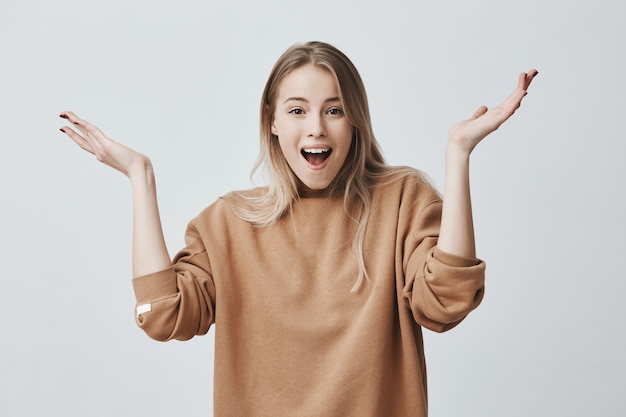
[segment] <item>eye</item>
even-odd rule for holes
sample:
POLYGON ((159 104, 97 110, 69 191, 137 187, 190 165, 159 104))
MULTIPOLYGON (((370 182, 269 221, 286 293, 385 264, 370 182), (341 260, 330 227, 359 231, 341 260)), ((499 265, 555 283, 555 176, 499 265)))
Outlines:
POLYGON ((299 108, 294 108, 290 110, 289 113, 295 115, 303 115, 304 113, 303 109, 299 108))
POLYGON ((344 113, 342 109, 341 108, 333 107, 328 110, 327 113, 334 116, 342 116, 344 113))

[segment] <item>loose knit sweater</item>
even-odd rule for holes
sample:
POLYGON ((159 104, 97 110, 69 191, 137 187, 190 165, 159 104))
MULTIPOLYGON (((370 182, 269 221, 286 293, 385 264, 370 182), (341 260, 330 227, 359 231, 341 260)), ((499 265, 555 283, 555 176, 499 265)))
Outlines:
POLYGON ((149 336, 157 340, 186 339, 206 333, 215 323, 214 417, 340 416, 371 417, 427 416, 427 389, 422 327, 441 333, 459 324, 482 300, 485 268, 483 261, 455 256, 437 249, 442 203, 439 195, 418 172, 375 187, 373 207, 365 234, 363 252, 369 279, 357 292, 350 292, 360 272, 351 245, 356 223, 346 212, 342 197, 305 197, 294 203, 292 211, 272 226, 257 228, 237 217, 225 199, 219 199, 190 222, 186 234, 186 247, 175 256, 172 268, 133 279, 137 303, 137 323, 149 336))

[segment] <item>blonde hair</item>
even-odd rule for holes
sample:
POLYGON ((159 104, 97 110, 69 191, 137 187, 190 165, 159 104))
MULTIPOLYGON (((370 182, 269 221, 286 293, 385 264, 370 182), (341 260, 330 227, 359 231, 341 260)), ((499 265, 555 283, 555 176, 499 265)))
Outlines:
POLYGON ((260 153, 253 169, 253 173, 261 168, 269 182, 265 193, 253 195, 241 192, 231 193, 225 197, 237 215, 258 228, 271 225, 291 210, 292 204, 299 199, 298 179, 289 166, 282 152, 276 136, 272 134, 271 127, 278 88, 282 80, 294 70, 306 65, 314 65, 329 71, 335 79, 340 90, 344 112, 353 129, 351 149, 342 168, 327 189, 329 195, 343 193, 345 211, 358 224, 352 242, 352 249, 358 262, 359 275, 352 291, 357 291, 368 278, 363 251, 363 242, 368 219, 371 213, 373 188, 381 178, 388 177, 390 173, 372 129, 367 97, 363 82, 356 68, 346 55, 332 45, 320 41, 294 45, 285 51, 273 67, 264 89, 260 105, 260 153))

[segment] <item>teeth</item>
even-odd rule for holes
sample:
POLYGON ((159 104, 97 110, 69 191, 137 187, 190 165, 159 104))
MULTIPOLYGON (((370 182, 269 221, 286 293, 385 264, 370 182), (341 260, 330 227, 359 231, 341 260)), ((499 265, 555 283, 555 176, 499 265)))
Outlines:
POLYGON ((309 149, 303 149, 303 151, 307 153, 318 154, 319 154, 330 151, 329 150, 329 148, 323 149, 316 148, 313 148, 309 149))

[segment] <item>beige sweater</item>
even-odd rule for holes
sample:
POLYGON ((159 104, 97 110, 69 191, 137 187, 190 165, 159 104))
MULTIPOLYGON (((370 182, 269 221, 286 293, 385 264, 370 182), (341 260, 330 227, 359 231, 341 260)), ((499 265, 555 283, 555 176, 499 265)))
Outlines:
POLYGON ((186 235, 187 247, 177 254, 173 268, 133 279, 138 308, 137 324, 156 340, 185 339, 206 333, 215 322, 214 415, 244 417, 311 416, 400 417, 427 416, 426 374, 421 326, 440 332, 456 326, 482 300, 485 266, 481 260, 456 257, 436 249, 442 204, 439 196, 418 173, 375 188, 373 210, 366 232, 364 248, 367 269, 371 279, 356 293, 351 292, 359 271, 350 246, 355 224, 345 213, 342 198, 315 197, 303 198, 293 206, 292 213, 270 227, 255 228, 237 217, 223 198, 218 200, 190 222, 186 235))

